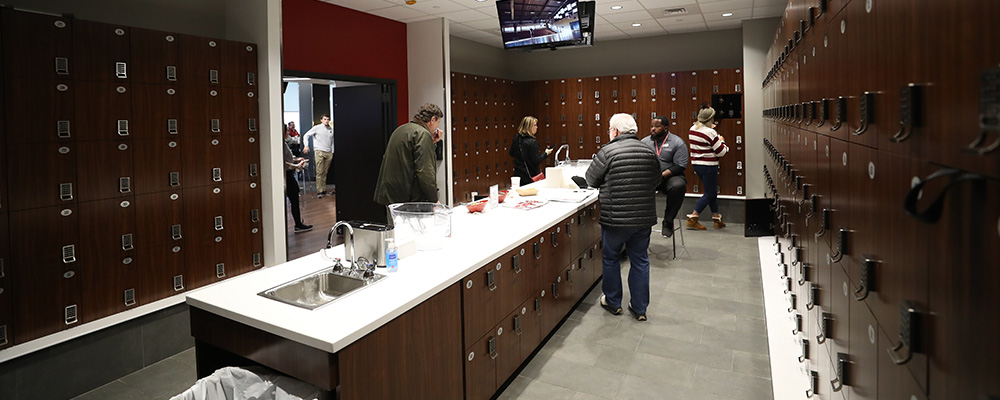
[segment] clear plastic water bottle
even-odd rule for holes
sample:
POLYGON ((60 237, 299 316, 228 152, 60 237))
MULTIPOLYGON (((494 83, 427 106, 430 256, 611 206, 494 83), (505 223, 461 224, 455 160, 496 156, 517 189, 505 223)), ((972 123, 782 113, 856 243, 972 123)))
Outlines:
POLYGON ((391 273, 398 271, 398 250, 394 242, 394 238, 386 238, 386 252, 385 256, 386 261, 387 271, 391 273))

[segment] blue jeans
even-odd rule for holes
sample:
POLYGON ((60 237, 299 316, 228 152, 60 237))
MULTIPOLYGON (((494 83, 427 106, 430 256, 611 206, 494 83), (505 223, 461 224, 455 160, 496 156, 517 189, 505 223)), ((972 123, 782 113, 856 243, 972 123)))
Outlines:
POLYGON ((718 166, 712 166, 694 165, 694 171, 701 180, 703 185, 703 195, 696 204, 695 211, 700 214, 708 205, 714 215, 718 213, 717 195, 718 177, 718 166))
POLYGON ((640 314, 645 314, 649 301, 649 266, 648 249, 650 241, 651 227, 632 228, 634 227, 623 228, 602 226, 601 231, 603 246, 602 252, 603 264, 603 275, 602 290, 608 304, 614 307, 619 307, 622 301, 623 293, 621 277, 620 254, 624 245, 627 249, 628 256, 630 263, 630 269, 628 275, 628 282, 631 298, 630 303, 633 310, 640 314))

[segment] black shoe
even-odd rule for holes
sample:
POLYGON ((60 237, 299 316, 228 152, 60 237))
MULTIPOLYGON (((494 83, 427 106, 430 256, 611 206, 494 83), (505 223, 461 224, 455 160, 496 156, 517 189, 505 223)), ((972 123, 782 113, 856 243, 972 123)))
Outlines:
POLYGON ((661 235, 666 238, 670 238, 673 236, 674 230, 673 226, 673 222, 674 221, 670 220, 668 221, 664 221, 661 227, 661 235))
POLYGON ((628 309, 633 316, 636 320, 642 322, 642 321, 646 321, 647 319, 646 315, 644 313, 642 314, 637 313, 631 306, 629 303, 628 308, 628 309))
POLYGON ((301 224, 303 225, 296 225, 294 228, 294 233, 298 233, 307 232, 313 229, 312 225, 301 224))
POLYGON ((600 306, 605 309, 609 312, 614 315, 620 315, 623 311, 621 307, 613 307, 606 303, 606 295, 601 295, 599 302, 600 306))

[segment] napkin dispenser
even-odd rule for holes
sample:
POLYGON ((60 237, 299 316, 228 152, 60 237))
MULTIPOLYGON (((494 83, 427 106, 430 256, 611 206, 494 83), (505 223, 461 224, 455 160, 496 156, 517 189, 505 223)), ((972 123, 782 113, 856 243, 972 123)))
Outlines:
MULTIPOLYGON (((349 221, 349 223, 354 230, 354 246, 357 253, 358 257, 364 257, 373 262, 379 267, 385 267, 386 263, 385 259, 386 241, 387 238, 394 238, 393 228, 387 225, 373 222, 359 221, 349 221)), ((351 248, 347 243, 348 238, 345 238, 345 256, 347 260, 353 259, 351 248)))

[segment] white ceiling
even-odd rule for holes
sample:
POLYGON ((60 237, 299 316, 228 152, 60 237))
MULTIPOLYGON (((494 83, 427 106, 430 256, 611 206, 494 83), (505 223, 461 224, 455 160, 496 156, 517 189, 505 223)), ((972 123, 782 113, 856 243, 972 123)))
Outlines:
MULTIPOLYGON (((595 41, 608 41, 631 38, 739 28, 742 20, 782 16, 788 0, 596 0, 595 41), (666 16, 664 10, 685 7, 687 14, 666 16), (732 16, 723 17, 723 13, 732 13, 732 16), (611 6, 622 6, 614 11, 611 6)), ((418 0, 412 5, 406 5, 404 0, 320 0, 334 4, 405 23, 421 21, 443 16, 450 21, 450 31, 452 35, 502 48, 497 11, 494 0, 418 0)))

